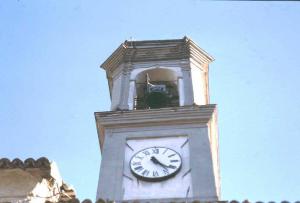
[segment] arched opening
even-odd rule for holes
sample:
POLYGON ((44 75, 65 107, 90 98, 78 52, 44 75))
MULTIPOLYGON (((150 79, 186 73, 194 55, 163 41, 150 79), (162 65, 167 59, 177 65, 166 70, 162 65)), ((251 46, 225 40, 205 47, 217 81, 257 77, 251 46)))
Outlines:
POLYGON ((168 107, 179 106, 178 83, 178 77, 175 71, 169 69, 159 68, 154 69, 146 70, 140 73, 136 76, 135 83, 136 90, 135 94, 134 103, 134 109, 146 109, 161 108, 168 107))

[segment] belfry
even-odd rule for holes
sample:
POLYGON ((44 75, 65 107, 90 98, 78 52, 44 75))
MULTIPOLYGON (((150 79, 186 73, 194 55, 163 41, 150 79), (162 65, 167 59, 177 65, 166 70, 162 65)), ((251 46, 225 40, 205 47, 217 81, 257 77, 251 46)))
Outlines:
POLYGON ((208 79, 209 65, 214 59, 190 39, 186 37, 181 39, 163 40, 127 41, 121 44, 101 66, 106 71, 111 100, 111 111, 95 113, 96 122, 102 157, 97 194, 97 199, 117 201, 163 202, 200 200, 205 201, 217 201, 220 197, 220 181, 218 147, 217 106, 209 103, 209 84, 208 79))

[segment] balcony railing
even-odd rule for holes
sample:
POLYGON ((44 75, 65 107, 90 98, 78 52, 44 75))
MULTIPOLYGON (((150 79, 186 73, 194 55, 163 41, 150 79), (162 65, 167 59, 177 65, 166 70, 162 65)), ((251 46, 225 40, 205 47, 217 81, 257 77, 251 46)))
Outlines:
POLYGON ((142 109, 153 109, 157 108, 172 107, 178 107, 179 105, 179 100, 178 96, 176 96, 171 98, 167 101, 167 102, 160 106, 161 105, 157 105, 156 107, 151 106, 147 101, 148 100, 144 97, 136 98, 134 100, 134 108, 135 110, 142 109))

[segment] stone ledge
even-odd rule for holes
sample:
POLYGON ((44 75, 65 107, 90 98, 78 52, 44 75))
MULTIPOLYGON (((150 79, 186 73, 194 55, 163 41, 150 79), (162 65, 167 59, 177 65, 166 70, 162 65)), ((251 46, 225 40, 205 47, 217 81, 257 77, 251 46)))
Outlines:
POLYGON ((117 125, 118 126, 122 125, 127 126, 141 124, 149 124, 153 125, 154 123, 161 124, 165 122, 184 123, 188 123, 195 122, 204 124, 208 123, 212 116, 216 110, 216 104, 211 104, 207 105, 197 105, 178 107, 155 109, 136 110, 120 111, 95 112, 95 116, 98 128, 103 127, 113 126, 117 125))

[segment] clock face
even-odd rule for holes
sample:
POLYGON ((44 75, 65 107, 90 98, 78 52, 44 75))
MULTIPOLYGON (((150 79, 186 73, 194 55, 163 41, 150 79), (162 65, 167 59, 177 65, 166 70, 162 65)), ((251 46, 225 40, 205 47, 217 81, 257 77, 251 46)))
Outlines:
POLYGON ((130 161, 130 168, 133 175, 142 180, 147 181, 160 181, 165 180, 177 174, 181 168, 182 163, 181 156, 175 151, 169 148, 163 147, 149 147, 151 148, 146 148, 140 151, 133 155, 130 161))

